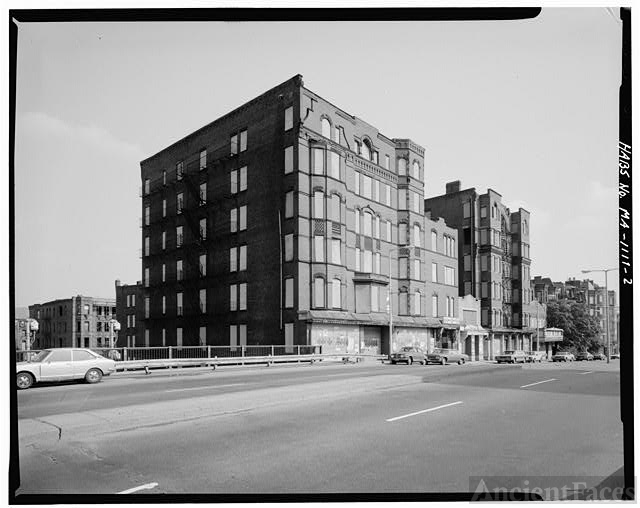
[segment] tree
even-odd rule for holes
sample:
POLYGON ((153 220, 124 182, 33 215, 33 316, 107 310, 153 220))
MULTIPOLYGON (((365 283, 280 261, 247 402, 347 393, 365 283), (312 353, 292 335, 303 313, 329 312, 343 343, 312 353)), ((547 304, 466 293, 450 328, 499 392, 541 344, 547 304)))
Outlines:
POLYGON ((549 302, 547 305, 547 326, 563 329, 564 335, 564 339, 561 346, 565 349, 573 349, 578 351, 591 350, 599 350, 602 345, 598 338, 601 332, 600 326, 598 321, 594 316, 590 316, 586 304, 580 302, 563 300, 549 302))

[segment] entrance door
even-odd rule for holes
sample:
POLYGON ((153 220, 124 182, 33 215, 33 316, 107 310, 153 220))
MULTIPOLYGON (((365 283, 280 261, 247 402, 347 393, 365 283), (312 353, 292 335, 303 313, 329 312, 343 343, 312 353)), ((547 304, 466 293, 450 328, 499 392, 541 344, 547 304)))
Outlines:
POLYGON ((365 326, 362 328, 363 332, 361 338, 360 353, 369 354, 381 354, 381 327, 365 326))

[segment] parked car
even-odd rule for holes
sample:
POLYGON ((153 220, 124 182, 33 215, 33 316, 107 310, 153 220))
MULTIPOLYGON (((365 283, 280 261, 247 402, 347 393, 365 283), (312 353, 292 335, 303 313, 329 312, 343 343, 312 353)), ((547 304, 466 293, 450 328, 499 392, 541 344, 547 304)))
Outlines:
POLYGON ((541 361, 546 360, 547 356, 545 352, 539 351, 527 351, 526 354, 526 361, 530 363, 539 362, 543 362, 541 361))
POLYGON ((110 375, 115 369, 116 361, 106 358, 86 348, 54 348, 42 350, 28 362, 20 362, 16 364, 17 380, 17 389, 27 389, 35 383, 43 381, 59 381, 75 379, 83 379, 89 383, 97 383, 106 375, 110 375))
POLYGON ((497 363, 526 363, 526 355, 524 351, 520 350, 509 350, 495 357, 497 363))
POLYGON ((613 359, 620 359, 620 354, 616 353, 612 353, 610 358, 613 359))
POLYGON ((575 356, 571 353, 567 352, 556 352, 558 353, 554 354, 552 358, 553 362, 568 362, 573 361, 575 360, 575 356))
POLYGON ((594 356, 590 353, 586 351, 582 351, 584 352, 579 352, 575 357, 576 361, 584 361, 582 360, 588 361, 592 361, 594 360, 594 356))
POLYGON ((436 348, 433 352, 428 354, 426 358, 427 363, 437 363, 443 365, 447 363, 457 363, 461 365, 469 361, 469 356, 460 352, 456 350, 452 349, 436 348))
POLYGON ((594 355, 593 353, 594 360, 606 360, 607 358, 605 354, 601 353, 595 353, 594 355))
POLYGON ((410 346, 406 346, 401 348, 399 352, 393 353, 391 356, 391 363, 393 364, 402 362, 410 365, 414 362, 418 362, 422 364, 426 364, 425 353, 419 348, 410 346))

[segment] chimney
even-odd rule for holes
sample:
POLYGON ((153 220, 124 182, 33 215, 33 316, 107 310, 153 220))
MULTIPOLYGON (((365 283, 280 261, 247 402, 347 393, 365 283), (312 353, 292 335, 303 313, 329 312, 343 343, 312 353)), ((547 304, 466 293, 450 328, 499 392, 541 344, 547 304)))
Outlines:
POLYGON ((450 194, 452 193, 459 192, 461 187, 461 181, 459 180, 458 180, 446 183, 446 194, 450 194))

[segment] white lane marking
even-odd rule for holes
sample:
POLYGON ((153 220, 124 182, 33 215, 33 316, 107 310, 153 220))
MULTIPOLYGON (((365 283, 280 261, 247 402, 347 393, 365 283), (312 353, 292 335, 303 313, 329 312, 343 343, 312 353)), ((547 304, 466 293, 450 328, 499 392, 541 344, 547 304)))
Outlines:
POLYGON ((192 387, 188 388, 177 389, 165 390, 165 393, 174 392, 189 391, 194 390, 213 389, 245 385, 249 383, 234 383, 232 384, 227 384, 211 386, 192 387))
POLYGON ((118 492, 118 494, 128 494, 142 490, 152 489, 156 487, 158 484, 157 482, 153 482, 126 490, 124 491, 118 492))
POLYGON ((521 386, 520 388, 524 388, 540 384, 549 382, 557 380, 554 378, 550 378, 552 379, 549 379, 533 383, 521 386))
POLYGON ((392 418, 386 420, 387 422, 391 422, 395 421, 409 417, 421 414, 452 406, 462 404, 462 401, 455 402, 427 409, 404 415, 392 418))
POLYGON ((593 371, 588 371, 580 373, 582 375, 593 373, 593 371))

